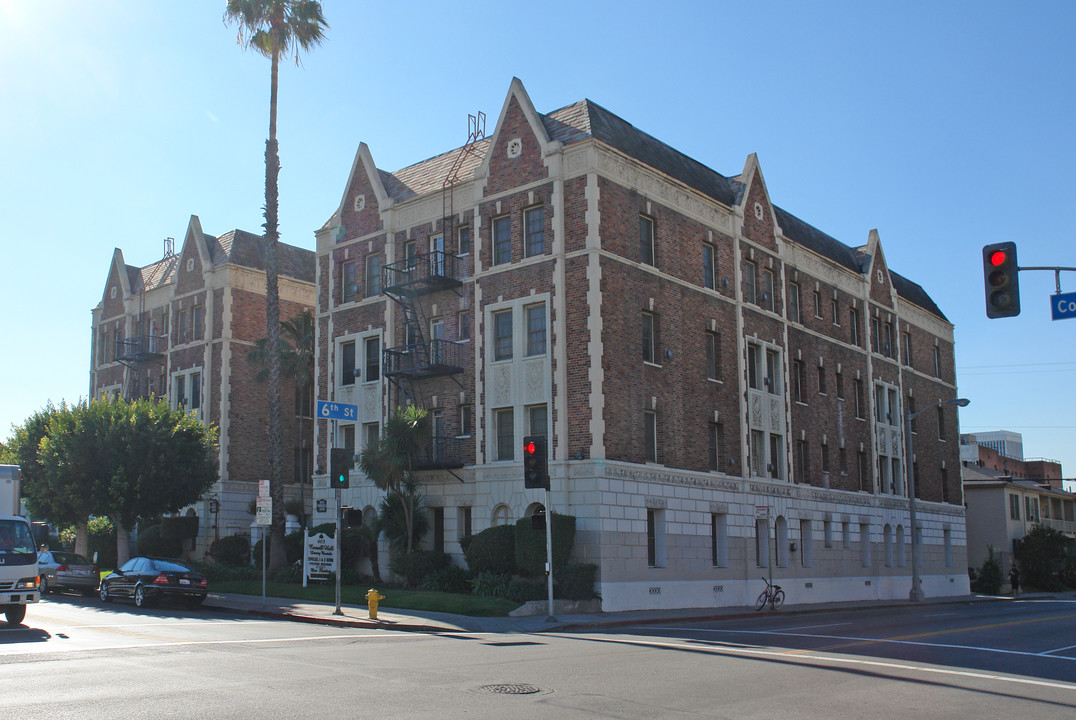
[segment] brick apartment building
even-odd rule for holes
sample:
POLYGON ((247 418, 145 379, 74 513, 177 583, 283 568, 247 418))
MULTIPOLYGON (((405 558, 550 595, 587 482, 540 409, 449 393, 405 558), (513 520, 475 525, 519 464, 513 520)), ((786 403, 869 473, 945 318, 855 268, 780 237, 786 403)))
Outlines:
MULTIPOLYGON (((956 408, 938 403, 955 398, 953 327, 920 286, 888 269, 877 232, 861 247, 849 247, 771 203, 757 158, 752 154, 736 177, 723 177, 586 99, 544 115, 536 111, 521 83, 514 79, 491 134, 475 119, 467 145, 390 174, 377 168, 367 145, 360 145, 338 209, 317 234, 318 397, 358 405, 355 423, 316 422, 316 462, 323 473, 330 445, 360 449, 396 405, 410 398, 433 413, 436 438, 424 460, 423 489, 432 530, 425 543, 461 558, 458 539, 494 524, 512 522, 539 509, 543 491, 523 488, 521 437, 545 433, 549 439, 552 510, 577 516, 576 560, 597 564, 604 610, 746 604, 756 596, 769 566, 794 603, 907 597, 910 587, 910 540, 902 412, 939 406, 917 417, 913 440, 923 587, 928 597, 968 592, 956 408)), ((355 471, 343 503, 373 511, 381 494, 355 471)), ((315 498, 326 498, 326 521, 333 507, 325 475, 315 475, 315 498)))
MULTIPOLYGON (((216 537, 250 533, 249 502, 258 495, 257 481, 268 477, 266 385, 257 379, 259 368, 247 360, 247 354, 266 333, 264 243, 262 238, 237 229, 217 237, 203 233, 198 216, 192 216, 180 252, 175 254, 171 239, 166 240, 163 259, 143 267, 126 265, 120 248, 115 250, 101 301, 92 311, 90 396, 109 394, 130 398, 154 395, 196 414, 199 419, 219 427, 219 482, 187 512, 200 517, 200 534, 192 555, 199 558, 216 537)), ((293 384, 282 380, 286 497, 310 496, 312 402, 308 391, 300 404, 293 384), (299 411, 303 410, 307 439, 300 441, 299 411)), ((279 244, 281 319, 287 319, 314 307, 314 252, 288 245, 279 244)))

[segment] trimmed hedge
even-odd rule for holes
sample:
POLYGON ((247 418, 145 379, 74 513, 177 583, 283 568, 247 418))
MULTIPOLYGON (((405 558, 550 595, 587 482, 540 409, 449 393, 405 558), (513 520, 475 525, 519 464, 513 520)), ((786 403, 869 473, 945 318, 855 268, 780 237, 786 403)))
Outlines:
POLYGON ((490 527, 472 536, 464 549, 464 553, 467 564, 472 573, 515 574, 517 570, 516 563, 516 529, 509 524, 490 527))
POLYGON ((427 576, 436 571, 447 567, 452 563, 449 555, 443 552, 421 550, 408 554, 400 552, 394 553, 390 559, 390 569, 396 574, 403 577, 405 586, 412 588, 417 587, 427 576))
POLYGON ((242 567, 250 564, 250 537, 245 535, 232 535, 220 538, 213 543, 210 549, 210 555, 218 564, 234 567, 242 567))
POLYGON ((589 600, 596 597, 594 588, 597 569, 597 565, 588 563, 575 563, 566 565, 554 571, 554 591, 555 597, 572 600, 589 600))
MULTIPOLYGON (((515 557, 518 570, 521 575, 532 577, 545 574, 546 557, 546 532, 532 529, 530 516, 517 521, 515 525, 515 557)), ((574 544, 576 516, 552 513, 553 524, 552 529, 552 551, 554 568, 567 565, 574 544)))

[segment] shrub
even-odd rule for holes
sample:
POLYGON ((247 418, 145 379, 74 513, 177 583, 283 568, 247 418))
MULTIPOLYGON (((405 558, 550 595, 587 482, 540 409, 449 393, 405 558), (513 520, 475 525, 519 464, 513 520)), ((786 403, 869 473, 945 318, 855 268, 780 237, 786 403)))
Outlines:
POLYGON ((505 574, 498 574, 487 572, 482 572, 477 575, 472 582, 473 592, 477 596, 506 599, 510 597, 510 593, 512 584, 512 576, 505 574))
POLYGON ((471 594, 471 583, 470 578, 466 570, 456 565, 451 565, 447 567, 433 571, 422 580, 421 590, 463 594, 471 594))
POLYGON ((588 600, 595 597, 594 587, 597 570, 597 566, 589 563, 573 563, 560 568, 554 572, 554 589, 556 597, 572 600, 588 600))
POLYGON ((970 584, 973 592, 990 595, 996 595, 1000 593, 1003 582, 1002 570, 1000 561, 996 555, 994 547, 988 546, 988 557, 970 584))
MULTIPOLYGON (((531 518, 527 517, 517 521, 515 528, 515 543, 516 565, 521 575, 528 576, 543 575, 545 571, 546 555, 545 531, 534 530, 531 526, 531 518)), ((575 516, 553 513, 552 544, 553 566, 557 567, 567 565, 574 544, 575 528, 575 516)))
POLYGON ((99 568, 115 568, 117 560, 117 536, 111 519, 104 517, 97 517, 90 520, 88 528, 89 533, 88 542, 88 552, 91 560, 97 552, 99 568))
POLYGON ((161 524, 155 524, 139 530, 136 546, 138 555, 174 558, 178 558, 182 553, 182 542, 176 539, 169 540, 163 537, 161 524))
POLYGON ((517 573, 515 548, 516 530, 512 525, 501 525, 488 528, 470 537, 470 541, 464 549, 465 558, 469 569, 475 574, 485 572, 511 575, 517 573))
POLYGON ((448 567, 451 561, 447 553, 432 551, 415 551, 410 554, 400 552, 394 553, 390 559, 390 569, 396 574, 404 578, 405 587, 417 587, 425 577, 435 571, 448 567))
POLYGON ((213 563, 199 562, 192 563, 191 567, 206 576, 210 583, 239 580, 261 579, 261 571, 249 566, 236 567, 213 563))
POLYGON ((1058 530, 1036 523, 1020 542, 1015 554, 1019 569, 1021 585, 1044 591, 1057 591, 1062 589, 1061 574, 1065 561, 1066 551, 1066 536, 1058 530))
POLYGON ((210 549, 210 555, 219 564, 235 567, 246 566, 250 564, 250 538, 245 535, 233 535, 220 538, 213 543, 210 549))
POLYGON ((540 579, 528 579, 516 577, 512 579, 508 591, 508 599, 521 604, 530 601, 547 599, 548 594, 547 585, 544 577, 540 579))
POLYGON ((282 583, 301 584, 303 579, 303 567, 301 562, 290 564, 278 570, 273 574, 272 579, 275 582, 282 583))
MULTIPOLYGON (((301 560, 303 555, 303 531, 299 530, 286 535, 285 538, 285 549, 287 564, 291 564, 301 560)), ((262 556, 262 544, 265 538, 261 538, 254 546, 253 551, 255 567, 261 568, 262 556)), ((271 544, 266 549, 268 552, 271 548, 271 544)))

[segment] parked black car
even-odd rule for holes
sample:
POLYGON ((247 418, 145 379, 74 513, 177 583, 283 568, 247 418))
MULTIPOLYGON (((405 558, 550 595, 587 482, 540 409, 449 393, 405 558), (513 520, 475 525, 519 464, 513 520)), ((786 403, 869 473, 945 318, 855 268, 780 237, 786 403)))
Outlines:
POLYGON ((142 608, 159 601, 177 601, 189 607, 197 607, 203 602, 207 593, 207 579, 201 574, 172 559, 147 557, 135 557, 103 579, 100 586, 100 599, 105 602, 120 598, 133 599, 136 606, 142 608))

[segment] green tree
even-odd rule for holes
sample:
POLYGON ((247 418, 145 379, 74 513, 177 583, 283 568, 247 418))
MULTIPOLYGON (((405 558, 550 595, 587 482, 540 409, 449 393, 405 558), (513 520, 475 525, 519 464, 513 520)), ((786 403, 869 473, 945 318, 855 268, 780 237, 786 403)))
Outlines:
MULTIPOLYGON (((414 460, 430 441, 432 432, 432 421, 427 411, 409 403, 406 407, 400 407, 388 420, 380 437, 370 441, 360 454, 359 467, 375 484, 379 489, 389 492, 399 498, 406 533, 404 551, 408 554, 412 553, 414 536, 414 519, 418 496, 414 472, 414 460)), ((383 524, 382 529, 388 531, 383 524)))
POLYGON ((1044 591, 1056 591, 1062 589, 1061 572, 1066 562, 1066 549, 1070 541, 1063 533, 1053 528, 1036 523, 1021 541, 1015 554, 1019 566, 1021 586, 1031 587, 1044 591))
MULTIPOLYGON (((278 222, 278 180, 280 165, 277 135, 278 72, 280 57, 294 51, 297 65, 300 50, 308 51, 321 42, 328 26, 323 16, 320 3, 315 0, 227 0, 224 21, 238 24, 238 42, 270 59, 271 67, 269 122, 269 136, 266 142, 265 159, 266 170, 264 211, 266 291, 266 323, 269 348, 279 347, 280 342, 280 320, 277 247, 279 239, 278 222)), ((285 565, 285 518, 283 505, 281 411, 281 363, 277 353, 268 353, 268 418, 270 495, 273 503, 270 549, 272 570, 285 565)))

